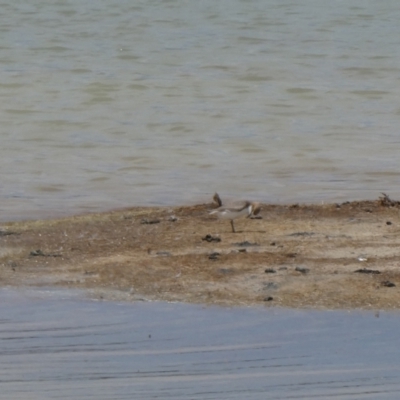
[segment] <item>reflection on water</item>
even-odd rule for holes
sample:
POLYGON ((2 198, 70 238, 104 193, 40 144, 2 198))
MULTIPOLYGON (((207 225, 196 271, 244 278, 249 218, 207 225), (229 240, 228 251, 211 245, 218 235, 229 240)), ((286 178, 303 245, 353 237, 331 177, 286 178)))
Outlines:
POLYGON ((178 304, 96 302, 82 299, 77 292, 43 290, 35 291, 21 291, 2 289, 0 293, 0 369, 1 399, 37 398, 122 399, 302 399, 307 398, 374 399, 398 399, 400 392, 400 373, 397 350, 399 343, 399 316, 394 313, 336 312, 286 310, 270 308, 229 309, 178 304))
POLYGON ((400 70, 400 35, 396 35, 400 12, 397 1, 337 1, 328 5, 317 2, 295 2, 288 0, 221 1, 203 0, 199 2, 106 0, 99 2, 33 0, 28 2, 17 1, 2 3, 0 47, 0 110, 1 220, 8 220, 146 204, 171 205, 208 200, 216 190, 226 197, 247 197, 267 202, 335 201, 377 197, 381 191, 400 197, 398 153, 400 70))

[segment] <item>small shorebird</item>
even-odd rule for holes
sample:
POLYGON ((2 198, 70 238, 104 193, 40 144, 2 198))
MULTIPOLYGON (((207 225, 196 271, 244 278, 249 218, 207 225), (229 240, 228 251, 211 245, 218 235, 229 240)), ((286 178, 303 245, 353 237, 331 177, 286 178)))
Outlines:
POLYGON ((232 232, 236 233, 233 220, 243 216, 245 216, 248 218, 253 215, 257 215, 261 209, 259 203, 245 201, 235 206, 230 207, 226 207, 222 206, 210 212, 210 214, 216 214, 219 219, 229 219, 232 227, 232 232))

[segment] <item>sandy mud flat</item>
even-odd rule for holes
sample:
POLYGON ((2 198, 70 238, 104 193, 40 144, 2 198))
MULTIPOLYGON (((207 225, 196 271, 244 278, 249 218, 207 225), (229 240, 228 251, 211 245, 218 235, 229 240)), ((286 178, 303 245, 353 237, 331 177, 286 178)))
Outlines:
POLYGON ((315 205, 262 205, 261 217, 235 220, 236 233, 232 232, 229 221, 219 220, 209 213, 216 205, 212 203, 193 206, 169 208, 137 207, 105 213, 83 215, 60 219, 3 223, 0 228, 0 286, 56 286, 87 289, 92 297, 133 301, 144 300, 158 300, 225 305, 256 305, 310 308, 346 309, 351 308, 378 309, 400 309, 400 203, 383 196, 377 200, 315 205))

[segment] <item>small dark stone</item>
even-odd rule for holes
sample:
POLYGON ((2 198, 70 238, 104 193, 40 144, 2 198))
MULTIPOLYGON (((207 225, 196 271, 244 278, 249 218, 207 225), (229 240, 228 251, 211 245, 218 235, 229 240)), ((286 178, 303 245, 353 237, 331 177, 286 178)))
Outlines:
POLYGON ((374 270, 365 268, 361 269, 359 269, 353 272, 357 273, 372 274, 378 274, 382 273, 378 270, 374 270))
POLYGON ((382 286, 389 287, 395 287, 396 285, 392 282, 388 281, 384 281, 383 283, 382 281, 382 286))
POLYGON ((278 284, 275 282, 265 282, 263 285, 263 290, 275 290, 279 288, 278 284))
POLYGON ((206 236, 202 238, 203 241, 212 242, 220 242, 221 240, 221 238, 212 236, 213 235, 207 234, 206 236))
POLYGON ((145 218, 141 220, 141 224, 155 224, 160 223, 160 220, 158 219, 145 219, 145 218))
POLYGON ((211 260, 218 260, 220 255, 220 253, 216 252, 214 252, 210 254, 208 258, 211 260))
POLYGON ((268 268, 263 272, 268 273, 277 273, 275 272, 277 271, 272 268, 268 268))
POLYGON ((243 241, 245 242, 234 243, 234 245, 241 247, 260 246, 259 245, 258 243, 252 243, 248 241, 243 241))
POLYGON ((16 232, 8 231, 4 231, 0 230, 0 236, 5 236, 17 234, 16 232))
POLYGON ((269 301, 273 301, 273 297, 271 296, 269 296, 263 299, 265 300, 262 300, 268 302, 269 301))
POLYGON ((167 251, 160 251, 155 253, 157 254, 155 255, 162 256, 172 256, 170 255, 172 254, 167 251))
POLYGON ((247 249, 239 249, 238 252, 243 253, 247 252, 247 249))
POLYGON ((29 255, 32 256, 45 256, 45 254, 40 249, 36 249, 38 250, 31 251, 29 255))
POLYGON ((387 221, 386 224, 387 225, 392 225, 392 222, 391 221, 387 221))
POLYGON ((391 207, 398 206, 399 204, 399 202, 398 201, 394 201, 390 199, 390 197, 386 194, 384 193, 383 192, 381 197, 379 197, 381 207, 382 206, 391 207))
POLYGON ((34 251, 31 251, 29 255, 31 256, 35 256, 52 257, 62 257, 62 255, 61 254, 57 254, 45 253, 39 249, 38 249, 34 251))
POLYGON ((272 246, 276 246, 276 242, 271 242, 270 245, 272 246))
POLYGON ((292 258, 295 258, 297 255, 297 253, 288 253, 287 252, 286 257, 292 258))
POLYGON ((307 268, 301 267, 297 267, 296 266, 295 271, 300 272, 304 274, 307 274, 310 270, 307 268))

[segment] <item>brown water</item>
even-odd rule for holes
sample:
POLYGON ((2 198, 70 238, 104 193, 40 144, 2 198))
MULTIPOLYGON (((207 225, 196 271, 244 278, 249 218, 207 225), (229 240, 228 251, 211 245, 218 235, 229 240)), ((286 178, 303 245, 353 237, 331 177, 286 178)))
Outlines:
POLYGON ((400 319, 398 313, 300 311, 270 308, 238 308, 230 309, 179 304, 98 302, 84 299, 81 293, 69 291, 0 289, 0 399, 8 399, 205 399, 308 399, 312 398, 349 399, 398 399, 400 394, 400 371, 398 356, 400 319))
POLYGON ((335 201, 378 197, 381 191, 400 197, 399 181, 400 63, 400 9, 396 0, 360 0, 335 2, 275 0, 182 2, 177 0, 163 1, 77 1, 1 1, 0 30, 0 165, 1 169, 0 220, 45 217, 134 205, 172 205, 209 200, 215 190, 225 197, 246 198, 268 202, 298 202, 335 201))

